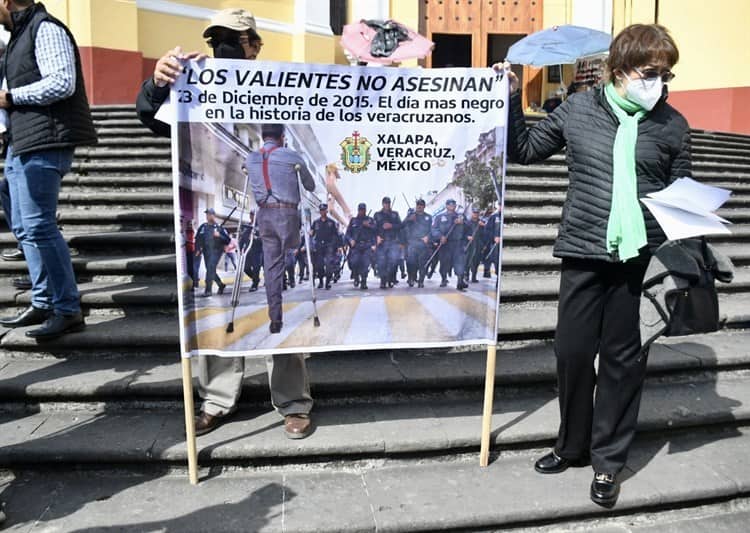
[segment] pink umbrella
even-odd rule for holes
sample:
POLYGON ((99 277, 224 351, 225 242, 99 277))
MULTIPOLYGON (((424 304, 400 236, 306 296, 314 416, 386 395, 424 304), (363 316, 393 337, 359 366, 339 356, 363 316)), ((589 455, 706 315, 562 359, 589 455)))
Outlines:
POLYGON ((391 20, 385 21, 363 21, 344 26, 341 39, 341 45, 360 61, 387 64, 418 58, 425 58, 435 46, 433 42, 401 24, 391 20))

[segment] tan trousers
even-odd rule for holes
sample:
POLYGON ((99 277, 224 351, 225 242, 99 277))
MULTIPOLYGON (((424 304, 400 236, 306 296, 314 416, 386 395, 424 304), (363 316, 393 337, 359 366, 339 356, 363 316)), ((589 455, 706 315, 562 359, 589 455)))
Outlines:
MULTIPOLYGON (((213 416, 226 414, 234 410, 241 393, 246 358, 235 357, 200 356, 198 360, 198 392, 203 401, 202 410, 208 414, 213 416)), ((294 414, 309 414, 313 404, 304 357, 302 354, 268 356, 266 359, 271 398, 274 408, 283 416, 294 414)))

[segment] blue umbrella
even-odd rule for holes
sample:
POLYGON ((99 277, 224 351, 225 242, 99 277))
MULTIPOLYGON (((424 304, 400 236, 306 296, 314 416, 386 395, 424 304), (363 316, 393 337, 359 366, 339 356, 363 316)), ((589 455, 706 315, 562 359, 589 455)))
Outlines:
POLYGON ((536 32, 520 40, 511 46, 506 59, 511 63, 529 65, 537 67, 574 63, 580 57, 606 52, 609 48, 612 37, 606 33, 588 28, 571 25, 561 25, 536 32))

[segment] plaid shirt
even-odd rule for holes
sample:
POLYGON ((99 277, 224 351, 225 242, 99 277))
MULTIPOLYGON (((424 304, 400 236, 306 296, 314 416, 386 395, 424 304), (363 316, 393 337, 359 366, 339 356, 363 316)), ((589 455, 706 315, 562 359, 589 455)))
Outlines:
POLYGON ((39 27, 35 41, 35 57, 41 76, 39 81, 11 90, 14 105, 48 105, 72 96, 75 91, 76 83, 75 54, 72 41, 63 28, 53 22, 42 22, 39 27))

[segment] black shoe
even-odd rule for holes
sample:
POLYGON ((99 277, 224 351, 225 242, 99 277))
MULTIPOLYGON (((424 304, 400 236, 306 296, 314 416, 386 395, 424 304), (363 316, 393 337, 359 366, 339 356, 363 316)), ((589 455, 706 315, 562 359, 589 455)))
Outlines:
POLYGON ((412 279, 408 279, 407 281, 407 285, 411 288, 412 287, 414 287, 414 281, 412 279))
POLYGON ((477 280, 476 276, 473 276, 471 279, 471 283, 478 283, 478 278, 477 280))
POLYGON ((318 289, 322 289, 323 287, 323 281, 321 278, 317 287, 318 289))
POLYGON ((43 323, 52 316, 52 310, 41 309, 30 306, 28 308, 18 315, 14 317, 6 317, 0 318, 0 325, 10 328, 29 326, 43 323))
POLYGON ((467 289, 468 288, 468 284, 462 280, 457 283, 457 290, 463 291, 467 289))
POLYGON ((218 288, 218 294, 221 295, 223 294, 226 287, 226 286, 227 285, 222 283, 218 288))
POLYGON ((11 250, 6 250, 2 252, 2 259, 8 261, 22 261, 25 259, 24 252, 18 248, 11 250))
POLYGON ((483 276, 483 278, 491 278, 491 272, 489 271, 484 271, 483 276))
POLYGON ((360 290, 367 290, 368 288, 366 282, 362 282, 360 286, 360 290))
POLYGON ((619 484, 614 474, 595 473, 591 486, 590 493, 591 500, 595 503, 609 509, 615 505, 619 495, 619 484))
POLYGON ((354 288, 358 288, 360 285, 360 280, 359 276, 355 276, 353 279, 353 284, 354 288))
POLYGON ((199 296, 204 297, 210 297, 212 296, 212 292, 208 291, 205 291, 199 296))
POLYGON ((381 279, 380 285, 380 289, 386 289, 387 287, 387 282, 383 279, 381 279))
POLYGON ((446 287, 448 283, 447 279, 444 278, 441 280, 440 287, 446 287))
POLYGON ((570 467, 578 467, 587 465, 589 460, 570 460, 560 457, 553 451, 537 460, 534 467, 537 472, 543 474, 555 474, 563 472, 570 467))
POLYGON ((84 318, 80 312, 72 315, 62 315, 54 314, 39 328, 25 332, 25 336, 39 340, 46 340, 53 339, 68 333, 82 331, 85 327, 84 318))
POLYGON ((419 282, 418 280, 417 287, 420 288, 424 288, 424 283, 421 279, 419 282))
POLYGON ((295 282, 293 276, 292 278, 289 282, 289 286, 292 288, 295 288, 295 282))
POLYGON ((280 332, 283 326, 283 322, 281 321, 271 321, 270 325, 269 326, 269 330, 271 334, 276 334, 280 332))
POLYGON ((12 285, 16 288, 22 290, 30 290, 32 287, 32 283, 29 276, 25 276, 21 277, 12 279, 12 285))
POLYGON ((401 274, 401 279, 403 279, 407 277, 407 274, 406 273, 402 271, 401 274))

